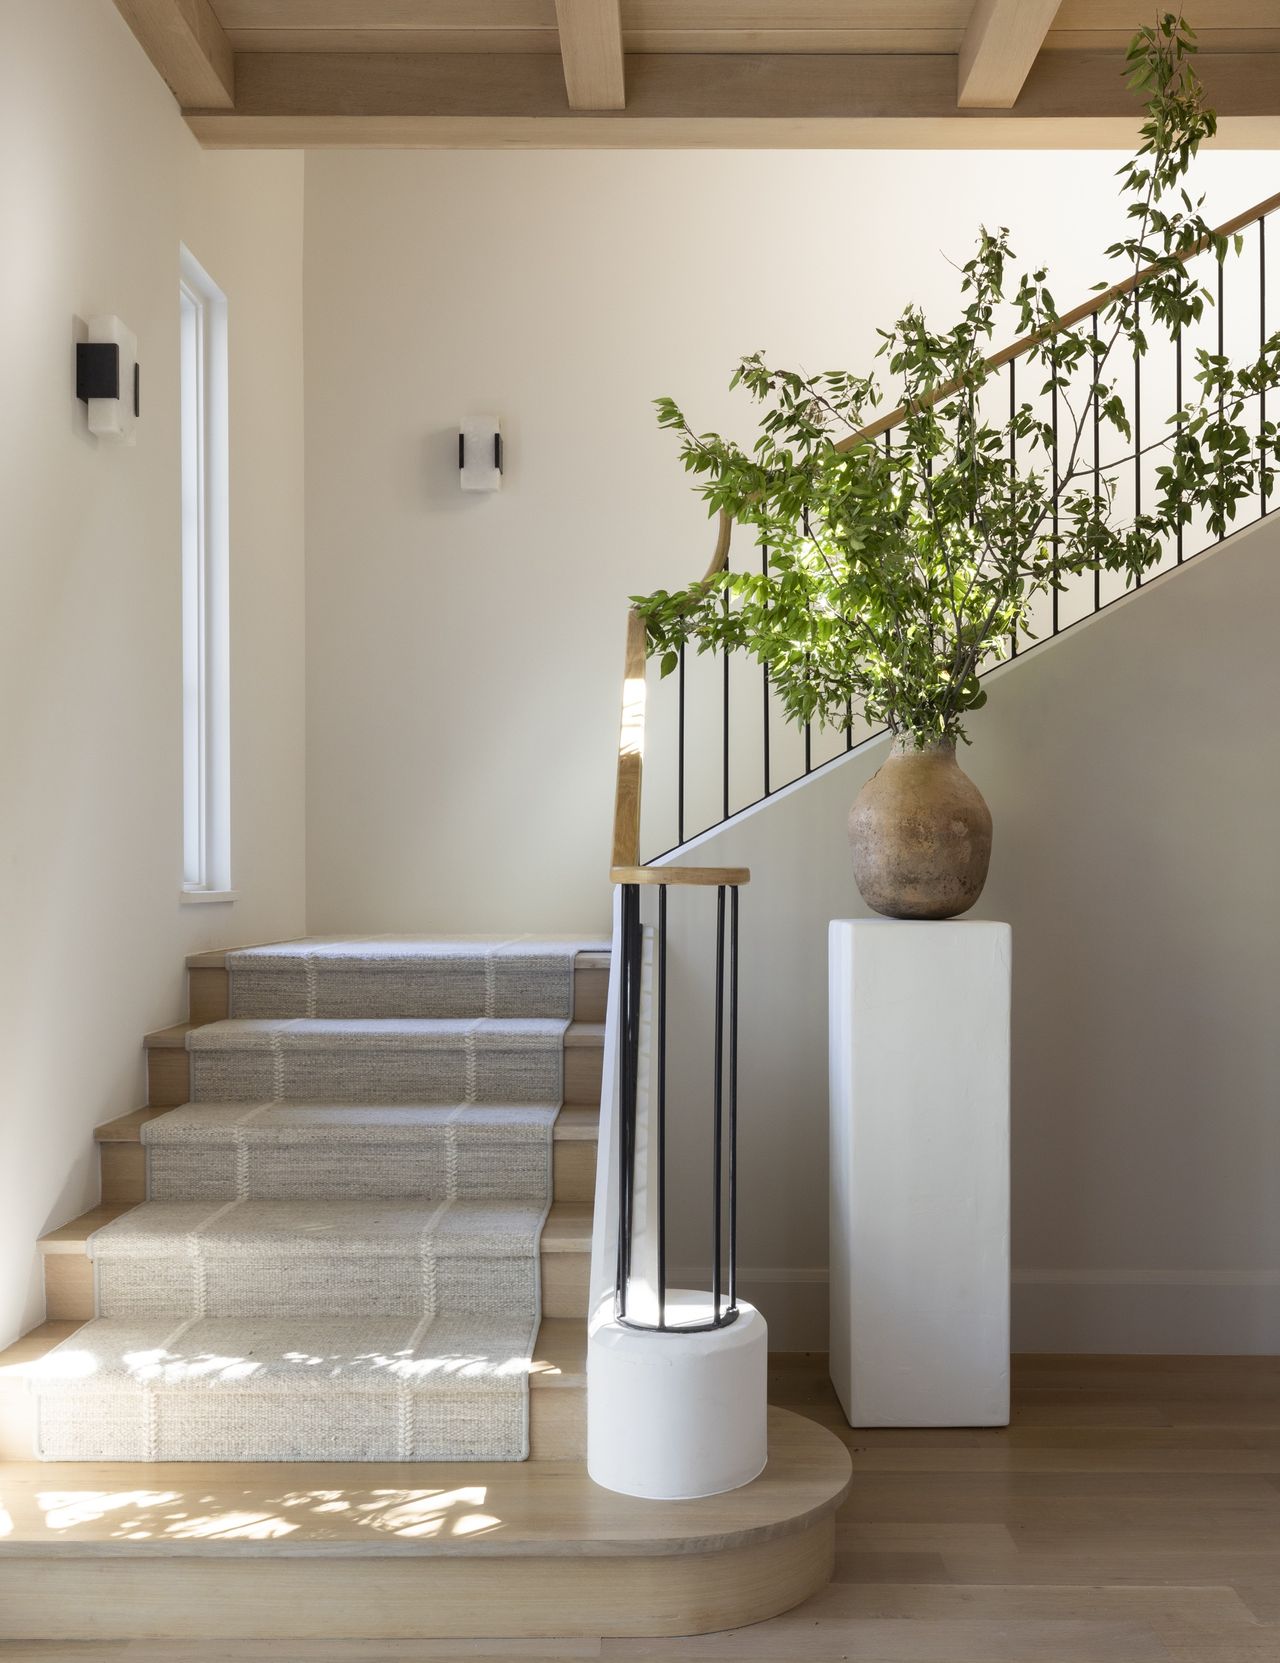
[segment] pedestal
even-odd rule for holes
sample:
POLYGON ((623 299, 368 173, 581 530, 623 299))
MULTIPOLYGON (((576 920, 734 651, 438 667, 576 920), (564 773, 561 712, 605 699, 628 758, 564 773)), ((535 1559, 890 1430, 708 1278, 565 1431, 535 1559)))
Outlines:
POLYGON ((1006 923, 913 922, 876 919, 830 923, 830 1371, 840 1401, 853 1426, 979 1426, 1007 1424, 1009 1416, 1009 1073, 1011 929, 1006 923))

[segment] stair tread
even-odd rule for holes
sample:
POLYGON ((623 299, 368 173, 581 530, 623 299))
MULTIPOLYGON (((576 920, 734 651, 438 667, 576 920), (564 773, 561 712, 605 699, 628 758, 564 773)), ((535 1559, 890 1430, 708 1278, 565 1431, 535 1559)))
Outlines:
MULTIPOLYGON (((95 1140, 101 1144, 141 1144, 142 1129, 148 1122, 194 1105, 184 1104, 173 1107, 142 1107, 95 1127, 95 1140)), ((553 1125, 553 1139, 558 1142, 596 1142, 599 1134, 599 1111, 596 1107, 568 1105, 562 1106, 553 1125)), ((384 1109, 392 1111, 387 1117, 389 1124, 401 1119, 393 1113, 413 1105, 360 1105, 368 1115, 370 1125, 376 1125, 379 1112, 384 1109)), ((316 1107, 303 1101, 283 1106, 297 1109, 316 1107)), ((238 1103, 227 1107, 243 1113, 248 1104, 238 1103)), ((211 1108, 219 1105, 201 1104, 194 1107, 211 1108)), ((430 1105, 437 1113, 441 1106, 430 1105)), ((482 1105, 501 1108, 505 1106, 482 1105)))
MULTIPOLYGON (((165 1233, 171 1228, 175 1238, 184 1237, 192 1225, 180 1222, 182 1209, 208 1215, 215 1208, 208 1202, 147 1202, 134 1206, 105 1204, 97 1207, 40 1238, 39 1246, 43 1254, 84 1254, 92 1234, 126 1213, 146 1214, 140 1225, 155 1219, 165 1233)), ((253 1207, 258 1218, 269 1220, 273 1209, 280 1222, 296 1215, 300 1207, 316 1212, 339 1207, 348 1213, 354 1205, 368 1210, 370 1225, 375 1212, 382 1208, 383 1234, 388 1240, 405 1238, 404 1215, 415 1210, 421 1213, 433 1210, 429 1202, 416 1210, 400 1202, 304 1202, 272 1201, 240 1204, 253 1207)), ((551 1207, 542 1230, 541 1246, 543 1253, 586 1253, 590 1247, 592 1211, 590 1203, 556 1202, 551 1207)), ((464 1209, 490 1204, 459 1202, 454 1205, 464 1209)))
POLYGON ((186 964, 189 969, 225 968, 230 953, 266 949, 297 949, 300 953, 323 945, 326 958, 342 958, 342 946, 350 946, 354 957, 358 948, 389 942, 461 945, 474 942, 477 947, 519 940, 531 945, 540 944, 554 945, 579 943, 574 962, 577 968, 607 968, 610 960, 610 940, 604 936, 564 934, 522 936, 456 936, 442 935, 354 937, 302 937, 264 943, 255 943, 245 947, 213 950, 187 955, 186 964))
MULTIPOLYGON (((542 1323, 535 1344, 529 1379, 530 1389, 585 1388, 587 1331, 583 1322, 560 1318, 545 1318, 542 1323)), ((0 1353, 0 1385, 26 1380, 35 1364, 58 1345, 87 1325, 79 1321, 48 1321, 33 1329, 0 1353)), ((172 1319, 158 1319, 160 1324, 172 1328, 172 1319)))
POLYGON ((119 1556, 122 1550, 151 1557, 207 1555, 221 1559, 247 1551, 262 1561, 310 1554, 414 1558, 679 1555, 746 1546, 806 1529, 833 1514, 849 1489, 850 1457, 834 1433, 790 1411, 769 1410, 769 1461, 762 1475, 747 1486, 712 1497, 663 1503, 617 1495, 594 1486, 581 1461, 534 1461, 522 1463, 215 1463, 6 1463, 0 1466, 0 1504, 10 1520, 5 1555, 119 1556), (135 1534, 122 1541, 119 1509, 102 1506, 102 1497, 128 1495, 135 1534), (51 1538, 47 1500, 54 1475, 61 1508, 56 1540, 51 1538), (459 1529, 457 1523, 479 1511, 490 1521, 484 1530, 459 1529))

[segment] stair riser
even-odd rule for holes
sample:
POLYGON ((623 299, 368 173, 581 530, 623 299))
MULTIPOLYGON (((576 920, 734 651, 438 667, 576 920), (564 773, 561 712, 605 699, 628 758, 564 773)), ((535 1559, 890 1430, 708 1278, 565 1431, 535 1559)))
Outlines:
MULTIPOLYGON (((90 1320, 96 1313, 93 1264, 85 1253, 50 1252, 44 1255, 44 1275, 47 1320, 90 1320)), ((541 1255, 543 1317, 586 1319, 588 1300, 589 1253, 546 1253, 541 1255)), ((334 1310, 322 1298, 318 1307, 323 1314, 334 1310)))
MULTIPOLYGON (((105 1143, 100 1145, 101 1198, 104 1203, 130 1205, 146 1200, 146 1155, 144 1146, 139 1143, 105 1143)), ((594 1195, 596 1167, 596 1143, 587 1141, 558 1142, 553 1147, 553 1198, 557 1201, 591 1202, 594 1195)))
MULTIPOLYGON (((152 1047, 147 1051, 149 1105, 160 1107, 176 1107, 193 1099, 189 1052, 179 1047, 152 1047)), ((574 1106, 598 1106, 600 1102, 603 1064, 602 1052, 598 1046, 566 1046, 564 1054, 563 1081, 564 1103, 574 1106)), ((272 1095, 269 1083, 266 1096, 272 1095)))
MULTIPOLYGON (((189 1019, 192 1023, 203 1024, 225 1019, 229 1014, 229 979, 227 969, 219 967, 193 967, 188 970, 189 1019)), ((574 1021, 597 1023, 605 1020, 609 970, 601 968, 576 968, 574 974, 574 993, 573 1016, 574 1021)))
MULTIPOLYGON (((92 1559, 43 1552, 0 1562, 0 1597, 6 1638, 51 1640, 236 1639, 394 1639, 470 1637, 481 1624, 486 1635, 542 1638, 696 1634, 760 1622, 801 1602, 827 1584, 833 1570, 835 1529, 828 1516, 797 1532, 726 1549, 650 1556, 563 1551, 551 1554, 461 1557, 335 1555, 312 1559, 266 1553, 256 1559, 232 1554, 156 1558, 145 1553, 92 1559)), ((150 1522, 156 1507, 141 1505, 150 1522)))

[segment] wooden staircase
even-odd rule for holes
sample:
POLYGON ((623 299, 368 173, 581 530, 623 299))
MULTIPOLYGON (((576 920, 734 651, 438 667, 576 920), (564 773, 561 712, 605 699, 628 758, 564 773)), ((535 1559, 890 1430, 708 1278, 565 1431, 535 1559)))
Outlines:
POLYGON ((0 1639, 47 1639, 580 1636, 695 1633, 755 1621, 794 1605, 830 1578, 835 1510, 848 1485, 849 1458, 832 1434, 783 1410, 771 1411, 771 1458, 763 1477, 742 1490, 696 1502, 656 1504, 602 1492, 586 1476, 586 1319, 609 954, 592 952, 576 957, 573 1018, 564 1039, 565 1103, 553 1132, 553 1205, 542 1238, 543 1319, 530 1380, 529 1463, 51 1464, 32 1461, 34 1405, 26 1380, 32 1365, 94 1315, 94 1279, 86 1244, 94 1230, 147 1198, 142 1125, 189 1100, 188 1029, 227 1017, 228 982, 223 953, 201 953, 188 960, 189 1021, 146 1037, 148 1104, 97 1128, 102 1202, 41 1240, 48 1320, 0 1355, 0 1516, 9 1519, 0 1560, 0 1639), (376 1595, 369 1594, 371 1561, 378 1566, 376 1595))

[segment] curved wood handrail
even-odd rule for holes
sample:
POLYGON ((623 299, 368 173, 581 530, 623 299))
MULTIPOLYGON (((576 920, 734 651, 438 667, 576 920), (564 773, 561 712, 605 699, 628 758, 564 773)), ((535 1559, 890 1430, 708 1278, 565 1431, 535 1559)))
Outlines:
MULTIPOLYGON (((640 820, 642 796, 647 635, 644 619, 632 608, 628 615, 622 715, 616 782, 611 880, 618 883, 733 885, 749 882, 749 872, 746 868, 646 867, 640 859, 640 820)), ((1102 291, 1060 317, 1054 327, 1024 335, 984 361, 992 371, 1019 358, 1052 334, 1071 329, 1166 268, 1153 264, 1102 291)), ((835 449, 845 452, 894 428, 910 411, 901 405, 837 442, 835 449)), ((1214 237, 1229 237, 1280 209, 1279 192, 1214 229, 1214 237)), ((723 509, 718 516, 716 544, 702 582, 708 582, 727 566, 734 522, 723 509)), ((961 390, 962 383, 953 379, 921 397, 915 408, 925 408, 961 390)), ((1205 238, 1176 257, 1185 262, 1210 246, 1205 238)))

